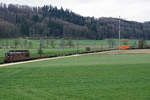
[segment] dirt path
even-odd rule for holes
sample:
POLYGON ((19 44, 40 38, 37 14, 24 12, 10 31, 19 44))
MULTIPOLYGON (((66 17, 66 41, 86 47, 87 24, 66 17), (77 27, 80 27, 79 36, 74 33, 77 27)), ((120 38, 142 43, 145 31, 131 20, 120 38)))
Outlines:
POLYGON ((0 67, 10 66, 11 65, 15 65, 29 63, 33 62, 42 61, 56 59, 66 58, 76 56, 80 56, 92 54, 150 54, 150 49, 136 49, 134 50, 115 50, 102 52, 96 53, 83 54, 79 55, 66 56, 62 57, 51 58, 41 59, 28 61, 20 62, 13 63, 5 64, 0 65, 0 67))
POLYGON ((11 65, 15 65, 22 64, 35 62, 49 60, 58 59, 70 57, 77 56, 81 56, 79 55, 73 55, 71 56, 66 56, 62 57, 48 58, 35 60, 28 61, 18 62, 5 64, 1 64, 0 67, 10 66, 11 65))

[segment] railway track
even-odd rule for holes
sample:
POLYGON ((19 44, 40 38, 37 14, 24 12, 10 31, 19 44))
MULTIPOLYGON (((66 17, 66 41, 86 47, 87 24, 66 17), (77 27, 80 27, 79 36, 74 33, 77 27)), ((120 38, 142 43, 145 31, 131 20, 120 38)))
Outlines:
POLYGON ((78 53, 71 54, 67 54, 63 56, 57 56, 59 55, 55 56, 47 56, 43 57, 31 58, 27 60, 23 61, 12 62, 8 63, 0 63, 0 67, 8 66, 12 65, 21 64, 34 62, 47 60, 56 59, 69 57, 78 56, 86 55, 100 53, 101 52, 110 51, 112 50, 102 50, 104 51, 99 51, 93 52, 95 51, 89 52, 80 53, 76 54, 78 53))
POLYGON ((135 54, 150 54, 150 49, 135 49, 131 50, 109 50, 101 51, 97 52, 99 51, 95 52, 91 52, 78 54, 69 54, 65 56, 54 56, 52 57, 53 56, 49 57, 33 58, 28 60, 29 61, 16 62, 10 63, 6 63, 0 64, 0 67, 4 67, 14 65, 22 64, 35 62, 49 60, 58 59, 71 57, 76 56, 82 56, 92 54, 126 54, 130 53, 135 54))

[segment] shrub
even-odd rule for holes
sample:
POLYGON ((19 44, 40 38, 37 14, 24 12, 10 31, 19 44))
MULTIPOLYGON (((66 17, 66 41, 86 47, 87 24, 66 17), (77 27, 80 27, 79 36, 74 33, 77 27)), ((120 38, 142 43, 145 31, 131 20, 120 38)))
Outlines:
POLYGON ((146 48, 147 44, 145 40, 139 40, 138 47, 139 49, 143 49, 146 48))
POLYGON ((85 51, 91 51, 91 48, 89 47, 84 48, 87 50, 85 51))
POLYGON ((69 41, 68 39, 67 46, 69 46, 69 48, 75 47, 74 46, 73 41, 70 39, 69 41))
POLYGON ((33 45, 33 44, 30 40, 29 44, 29 48, 32 49, 33 45))
POLYGON ((42 49, 38 49, 38 54, 41 56, 43 54, 43 50, 42 49))
POLYGON ((51 47, 54 48, 56 47, 56 44, 54 40, 51 40, 50 43, 51 47))
POLYGON ((109 48, 113 48, 115 44, 115 41, 112 39, 108 39, 108 42, 109 48))

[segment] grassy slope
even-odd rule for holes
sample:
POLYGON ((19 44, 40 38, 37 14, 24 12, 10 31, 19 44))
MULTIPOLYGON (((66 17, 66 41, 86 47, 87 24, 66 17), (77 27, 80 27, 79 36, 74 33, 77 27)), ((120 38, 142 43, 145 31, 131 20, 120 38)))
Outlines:
POLYGON ((0 100, 150 100, 150 63, 149 61, 150 55, 145 54, 141 54, 135 55, 129 54, 127 55, 92 55, 77 57, 68 58, 39 62, 27 64, 15 65, 13 66, 0 68, 0 100))

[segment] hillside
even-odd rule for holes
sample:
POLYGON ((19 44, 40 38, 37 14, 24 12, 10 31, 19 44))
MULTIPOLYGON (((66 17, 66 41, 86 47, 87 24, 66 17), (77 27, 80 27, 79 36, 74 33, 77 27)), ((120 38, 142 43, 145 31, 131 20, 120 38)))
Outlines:
MULTIPOLYGON (((118 36, 118 19, 116 18, 105 18, 105 17, 97 19, 93 17, 84 17, 73 12, 67 9, 65 11, 63 8, 59 9, 56 7, 51 6, 37 7, 32 7, 21 5, 15 5, 11 4, 7 5, 2 3, 0 5, 0 38, 18 37, 22 37, 24 36, 28 37, 35 36, 39 37, 44 36, 62 38, 62 37, 78 39, 98 39, 113 38, 117 38, 118 36)), ((121 19, 121 36, 122 38, 143 39, 150 39, 150 23, 148 22, 143 23, 128 21, 121 19)))

